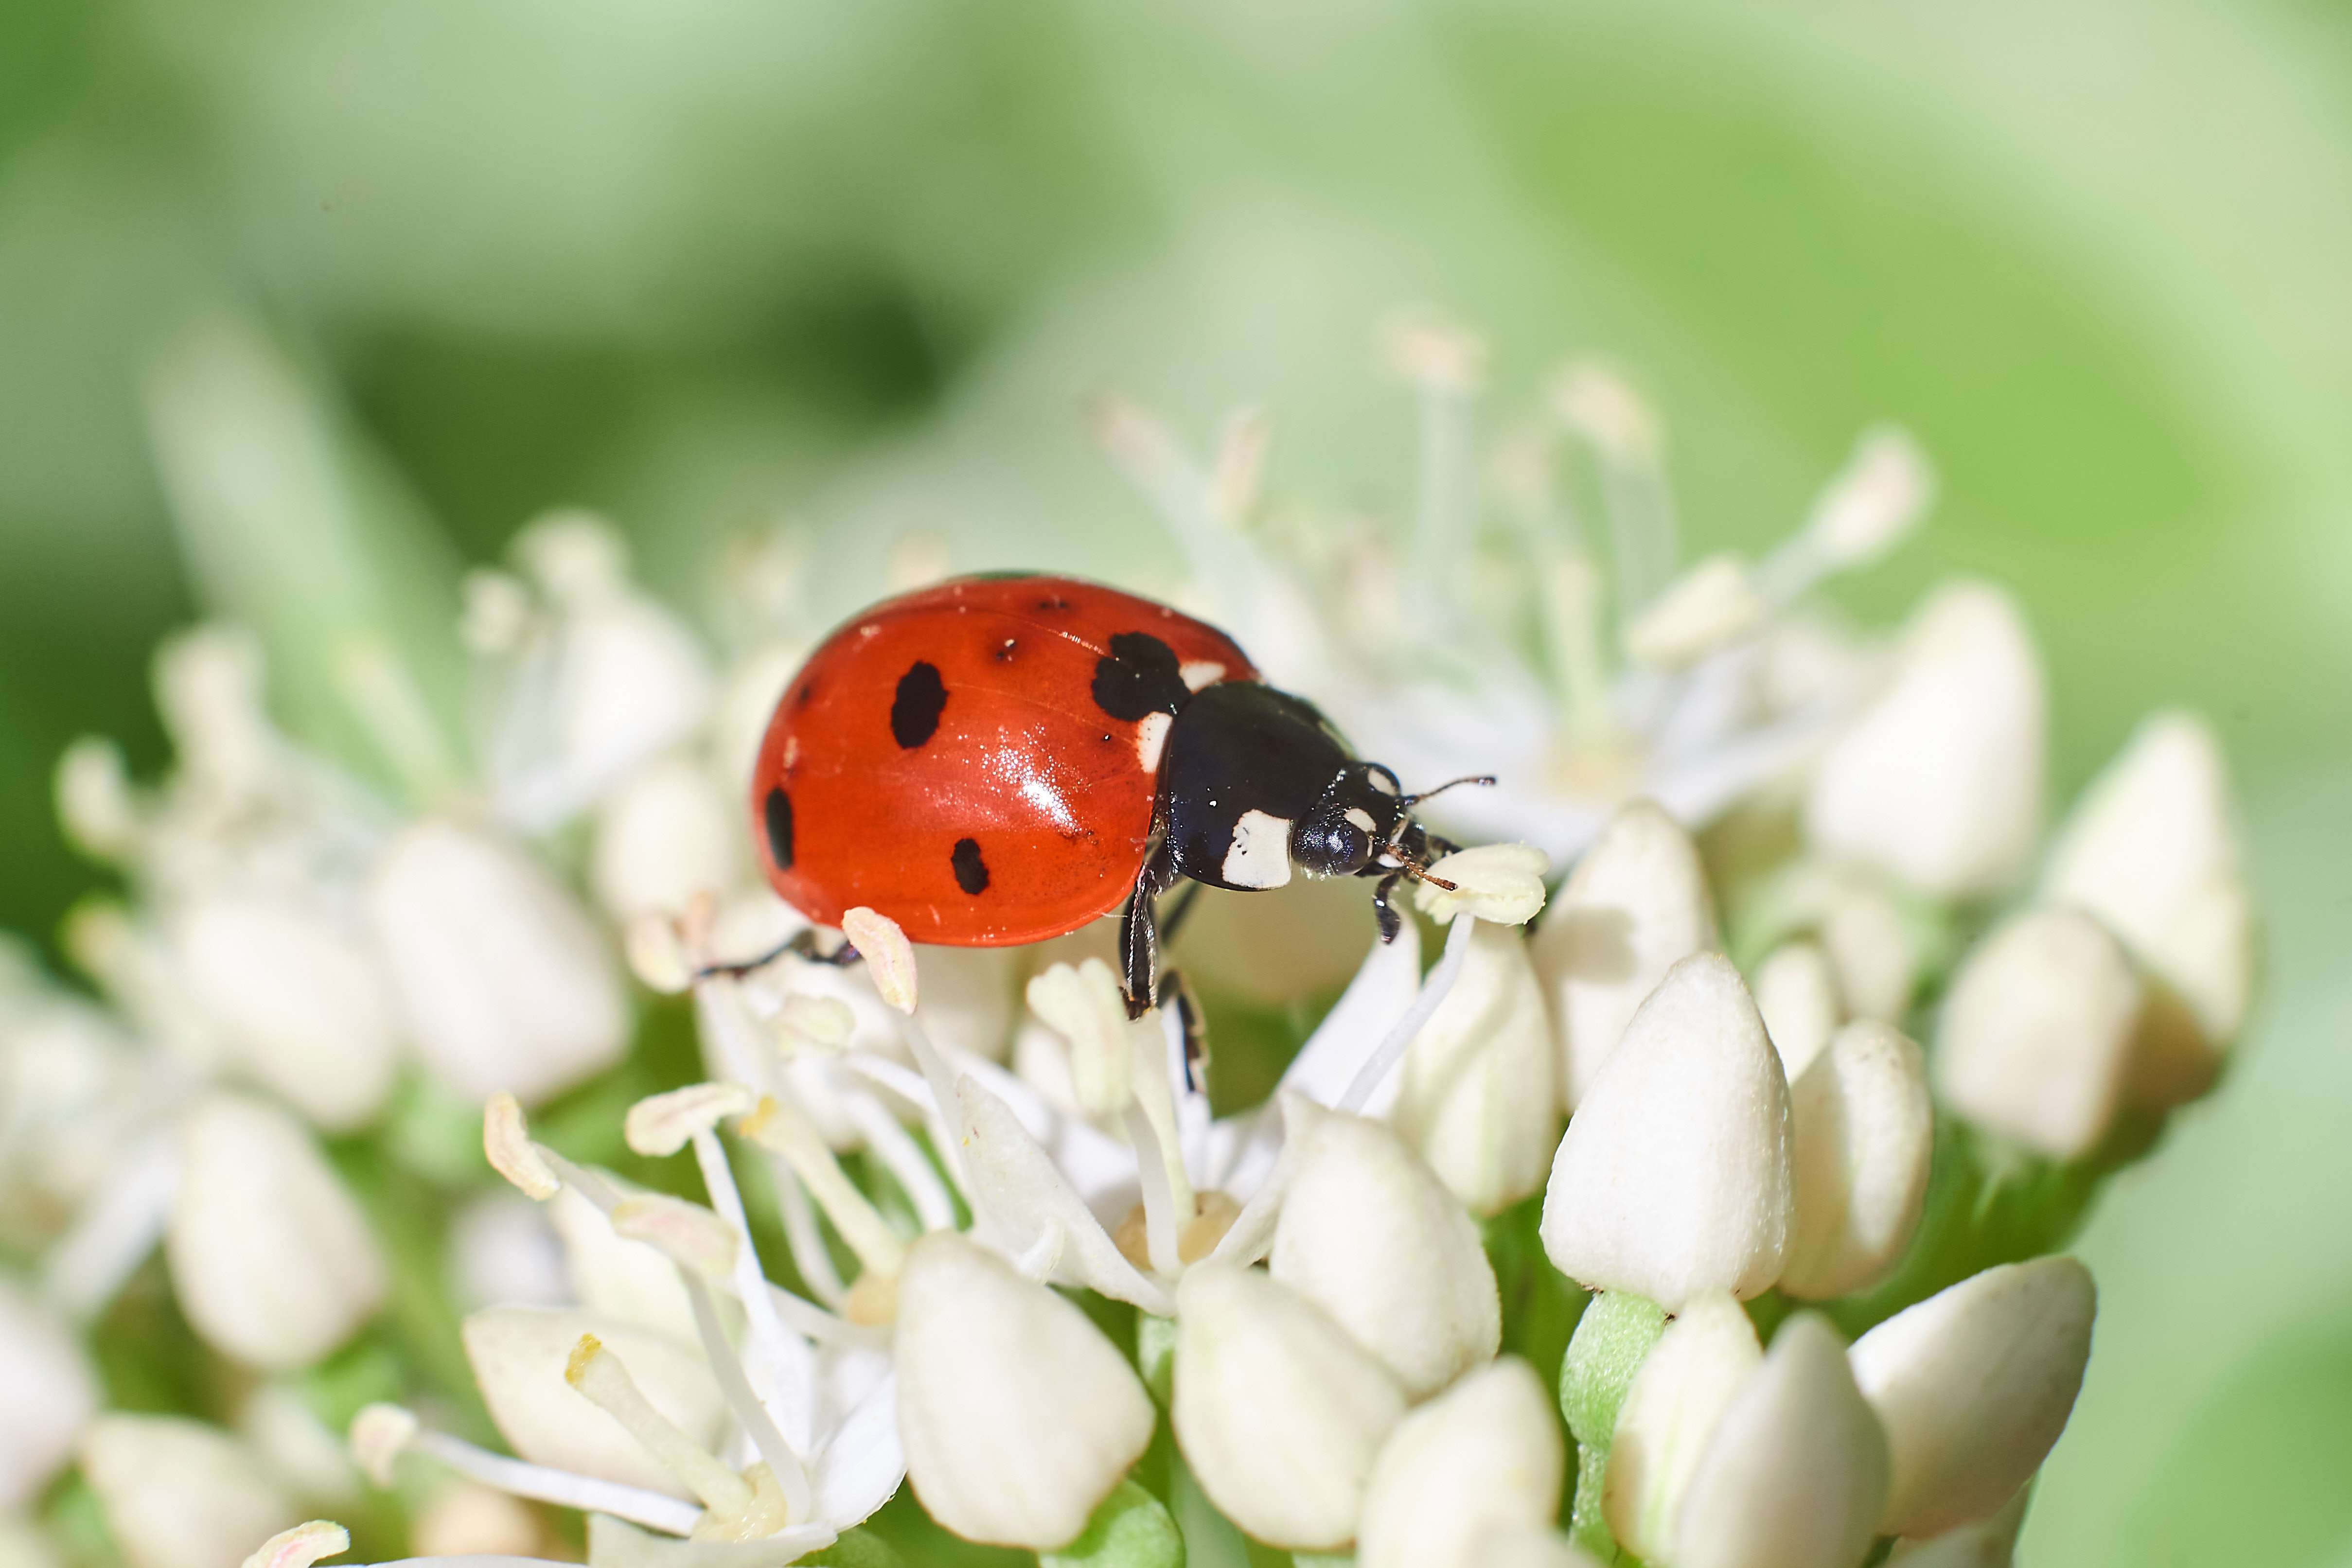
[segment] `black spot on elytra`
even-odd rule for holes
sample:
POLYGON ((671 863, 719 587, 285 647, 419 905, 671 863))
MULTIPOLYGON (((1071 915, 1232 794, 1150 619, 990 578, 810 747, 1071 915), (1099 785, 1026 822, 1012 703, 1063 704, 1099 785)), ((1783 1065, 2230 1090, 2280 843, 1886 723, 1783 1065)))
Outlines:
POLYGON ((1167 643, 1147 633, 1131 632, 1114 634, 1109 640, 1110 653, 1097 662, 1091 690, 1097 706, 1116 719, 1137 721, 1153 712, 1176 713, 1192 694, 1181 678, 1178 658, 1167 643))
POLYGON ((950 863, 957 883, 967 894, 979 895, 989 886, 990 876, 976 840, 966 837, 957 841, 950 853, 950 863))
POLYGON ((901 676, 898 684, 890 713, 890 729, 897 743, 903 748, 912 749, 927 742, 936 730, 948 696, 939 669, 929 662, 918 661, 901 676))
POLYGON ((1001 662, 1009 662, 1013 656, 1018 645, 1017 639, 1008 637, 1003 641, 993 652, 996 659, 1001 662))
POLYGON ((1035 606, 1040 612, 1064 612, 1072 609, 1072 602, 1065 597, 1057 594, 1037 600, 1035 606))
POLYGON ((778 870, 789 870, 793 862, 793 811, 789 797, 782 788, 772 788, 763 800, 762 816, 772 859, 778 870))
POLYGON ((816 692, 816 685, 814 680, 803 682, 793 698, 795 707, 804 709, 813 702, 816 692))

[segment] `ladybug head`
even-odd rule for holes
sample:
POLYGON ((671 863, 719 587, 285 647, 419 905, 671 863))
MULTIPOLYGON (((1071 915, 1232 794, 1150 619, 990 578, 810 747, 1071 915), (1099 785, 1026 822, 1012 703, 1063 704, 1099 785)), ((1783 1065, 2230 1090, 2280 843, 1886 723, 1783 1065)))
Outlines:
POLYGON ((1295 863, 1311 874, 1329 876, 1401 873, 1419 879, 1433 855, 1428 837, 1412 815, 1416 803, 1458 783, 1492 784, 1492 778, 1465 778, 1418 794, 1403 793, 1393 771, 1378 763, 1349 763, 1327 789, 1314 809, 1297 822, 1289 852, 1295 863))

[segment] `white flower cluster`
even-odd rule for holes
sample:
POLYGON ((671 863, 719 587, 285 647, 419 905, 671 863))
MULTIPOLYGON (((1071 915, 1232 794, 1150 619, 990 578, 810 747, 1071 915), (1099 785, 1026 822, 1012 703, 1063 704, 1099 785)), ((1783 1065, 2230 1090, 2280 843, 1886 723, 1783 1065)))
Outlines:
MULTIPOLYGON (((1445 796, 1461 850, 1386 946, 1325 886, 1206 899, 1174 952, 1190 983, 1139 1021, 1125 1017, 1104 925, 1025 950, 919 949, 870 910, 844 922, 857 966, 772 949, 805 924, 756 881, 734 798, 771 704, 808 643, 788 554, 772 540, 730 564, 727 663, 630 583, 612 534, 576 516, 548 519, 469 586, 464 630, 480 675, 471 784, 396 667, 356 655, 340 678, 406 794, 396 806, 294 742, 267 716, 252 645, 212 629, 165 650, 157 684, 180 761, 161 789, 134 789, 111 748, 86 742, 60 768, 60 810, 78 841, 123 869, 134 897, 78 916, 71 947, 114 1006, 82 1003, 18 963, 0 971, 0 1222, 40 1268, 0 1285, 0 1533, 32 1563, 54 1556, 29 1511, 73 1458, 129 1568, 223 1568, 315 1506, 360 1521, 389 1488, 419 1554, 536 1559, 558 1550, 541 1503, 587 1511, 589 1561, 614 1568, 757 1568, 880 1545, 869 1522, 902 1483, 940 1527, 1065 1563, 1173 1563, 1204 1509, 1265 1546, 1397 1566, 1640 1560, 1664 1568, 1855 1568, 1871 1555, 2001 1562, 2084 1373, 2095 1296, 2063 1246, 2095 1184, 2215 1082, 2250 1005, 2255 936, 2218 747, 2192 717, 2153 717, 2043 844, 2047 702, 2040 658, 2011 601, 1974 583, 1940 590, 1887 646, 1839 632, 1799 601, 1818 579, 1890 547, 1926 505, 1925 468, 1900 435, 1871 435, 1796 537, 1763 559, 1677 565, 1654 421, 1618 380, 1570 371, 1494 470, 1510 531, 1485 539, 1469 423, 1479 355, 1459 333, 1412 321, 1391 346, 1422 400, 1425 476, 1410 570, 1341 523, 1260 503, 1265 425, 1241 419, 1203 468, 1137 409, 1107 405, 1100 434, 1179 530, 1202 600, 1278 680, 1325 701, 1371 755, 1432 778, 1491 765, 1505 787, 1445 796), (227 1427, 110 1411, 79 1337, 161 1244, 177 1311, 247 1390, 227 1427), (321 1426, 311 1369, 446 1267, 467 1367, 506 1453, 468 1439, 462 1402, 424 1386, 357 1413, 347 1458, 321 1426), (563 1154, 581 1124, 525 1118, 623 1062, 635 1018, 627 977, 688 998, 705 1080, 637 1101, 605 1158, 694 1159, 701 1203, 563 1154), (326 1148, 387 1149, 447 1105, 480 1106, 488 1163, 520 1192, 469 1196, 444 1257, 420 1266, 326 1148), (1258 1103, 1217 1113, 1222 1020, 1272 1008, 1322 1015, 1258 1103), (1568 456, 1601 499, 1617 610, 1559 476, 1568 456)), ((271 1538, 252 1568, 303 1568, 350 1542, 316 1522, 271 1538)))

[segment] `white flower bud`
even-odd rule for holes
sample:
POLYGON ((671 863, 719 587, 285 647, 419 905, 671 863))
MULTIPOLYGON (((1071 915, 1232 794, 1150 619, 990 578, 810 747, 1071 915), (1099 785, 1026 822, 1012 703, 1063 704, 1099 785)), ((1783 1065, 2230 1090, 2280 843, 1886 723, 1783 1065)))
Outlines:
POLYGON ((98 1406, 100 1389, 83 1348, 66 1324, 37 1300, 0 1278, 0 1390, 5 1390, 5 1421, 0 1421, 0 1515, 30 1503, 72 1453, 75 1440, 98 1406))
POLYGON ((1769 620, 1772 608, 1756 588, 1744 563, 1736 555, 1722 553, 1703 559, 1674 581, 1634 619, 1625 634, 1628 655, 1637 663, 1669 671, 1686 669, 1755 632, 1769 620))
POLYGON ((742 829, 736 805, 723 795, 703 765, 692 755, 672 752, 637 768, 597 804, 590 881, 601 905, 618 921, 646 913, 682 911, 698 894, 724 894, 743 874, 742 829))
POLYGON ((2155 1053, 2136 1074, 2135 1097, 2160 1107, 2194 1098, 2209 1086, 2224 1051, 2243 1025, 2256 965, 2254 917, 2243 879, 2224 759, 2211 732, 2193 716, 2179 713, 2153 716, 2089 788, 2053 846, 2042 886, 2044 898, 2093 912, 2179 1002, 2187 1024, 2142 1043, 2155 1053))
POLYGON ((579 1311, 495 1306, 467 1316, 462 1332, 465 1349, 494 1424, 517 1455, 536 1463, 681 1497, 691 1495, 681 1481, 654 1458, 619 1421, 583 1396, 565 1378, 567 1365, 583 1335, 592 1335, 622 1363, 653 1407, 696 1443, 716 1449, 728 1429, 729 1416, 722 1395, 701 1354, 667 1337, 631 1324, 579 1311))
POLYGON ((1952 983, 1943 1008, 1935 1067, 1937 1088, 1947 1103, 1979 1124, 2062 1161, 2084 1156, 2099 1144, 2114 1123, 2142 1013, 2143 988, 2120 946, 2095 918, 2072 909, 2041 909, 2018 915, 1990 932, 1967 958, 1952 983))
POLYGON ((255 1389, 236 1414, 236 1429, 268 1469, 307 1502, 344 1504, 361 1496, 360 1476, 343 1437, 327 1426, 295 1388, 286 1384, 265 1384, 255 1389))
POLYGON ((122 859, 136 850, 142 827, 140 808, 129 780, 127 766, 118 745, 100 737, 82 737, 72 742, 59 758, 53 786, 58 817, 67 838, 80 851, 97 859, 122 859))
POLYGON ((1507 1357, 1469 1375, 1402 1419, 1380 1451, 1369 1482, 1359 1531, 1357 1559, 1360 1568, 1486 1568, 1486 1532, 1517 1526, 1541 1530, 1558 1516, 1566 1455, 1552 1400, 1531 1367, 1517 1357, 1507 1357))
POLYGON ((1871 1547, 1888 1489, 1888 1442, 1857 1387, 1840 1339, 1825 1322, 1807 1312, 1784 1323, 1764 1361, 1726 1411, 1691 1478, 1675 1525, 1675 1568, 1858 1568, 1871 1547))
POLYGON ((245 1560, 257 1544, 297 1521, 301 1516, 242 1444, 219 1429, 197 1421, 177 1417, 115 1414, 100 1416, 84 1433, 80 1448, 81 1470, 104 1508, 109 1532, 133 1568, 218 1568, 245 1560))
POLYGON ((1078 1308, 1046 1287, 1024 1278, 998 1257, 954 1232, 934 1232, 914 1243, 898 1281, 895 1355, 899 1428, 910 1481, 927 1513, 967 1540, 1045 1551, 1069 1542, 1148 1446, 1157 1420, 1154 1408, 1133 1368, 1078 1308))
POLYGON ((1602 1493, 1603 1518, 1624 1550, 1652 1562, 1675 1562, 1674 1529, 1692 1477, 1725 1413, 1763 1361, 1763 1351, 1744 1309, 1730 1295, 1718 1291, 1689 1301, 1642 1362, 1622 1404, 1610 1448, 1602 1493))
POLYGON ((1986 1270, 1887 1319, 1862 1337, 1851 1353, 1855 1377, 1884 1426, 1893 1458, 1893 1480, 1879 1529, 1887 1533, 1927 1537, 1996 1513, 2034 1474, 2066 1424, 2087 1363, 2096 1301, 2090 1272, 2073 1258, 2052 1257, 1986 1270))
POLYGON ((1844 1019, 1844 1007, 1830 957, 1817 943, 1801 940, 1785 944, 1762 961, 1754 976, 1753 995, 1769 1035, 1782 1061, 1785 1078, 1793 1085, 1832 1038, 1844 1019))
POLYGON ((544 1555, 546 1538, 532 1510, 520 1500, 475 1481, 451 1477, 436 1485, 416 1509, 411 1527, 411 1550, 416 1556, 428 1558, 478 1557, 527 1558, 544 1555))
POLYGON ((385 1267, 362 1213, 299 1124, 273 1104, 241 1095, 215 1092, 185 1112, 176 1128, 180 1177, 164 1240, 178 1302, 199 1334, 218 1350, 258 1367, 289 1369, 309 1364, 341 1343, 375 1310, 386 1289, 385 1267))
POLYGON ((1679 962, 1636 1014, 1570 1124, 1553 1161, 1540 1229, 1547 1254, 1562 1271, 1590 1287, 1630 1291, 1674 1311, 1698 1294, 1725 1290, 1743 1298, 1763 1291, 1779 1277, 1787 1245, 1791 1203, 1789 1094, 1777 1056, 1736 969, 1719 955, 1706 952, 1679 962))
POLYGON ((2016 1543, 2022 1527, 2032 1488, 2022 1486, 2007 1505, 1989 1518, 1926 1538, 1899 1540, 1887 1559, 1888 1564, 1907 1568, 2014 1568, 2016 1543))
POLYGON ((1482 923, 1472 934, 1467 955, 1453 989, 1408 1047, 1391 1120, 1465 1207, 1481 1217, 1497 1213, 1542 1187, 1558 1139, 1559 1115, 1553 1084, 1557 1065, 1549 1021, 1524 936, 1516 928, 1482 923))
POLYGON ((1186 1271, 1177 1291, 1178 1322, 1172 1421, 1181 1453, 1211 1500, 1243 1531, 1262 1542, 1296 1551, 1337 1551, 1352 1540, 1379 1448, 1405 1413, 1406 1399, 1392 1375, 1318 1306, 1261 1272, 1227 1264, 1202 1264, 1186 1271))
POLYGON ((1819 935, 1836 977, 1839 991, 1848 1016, 1899 1024, 1906 1014, 1916 980, 1917 960, 1903 914, 1885 889, 1863 878, 1842 878, 1829 890, 1819 935))
POLYGON ((1066 1042, 1070 1088, 1076 1104, 1087 1116, 1116 1118, 1133 1098, 1132 1059, 1128 1035, 1129 1021, 1117 978, 1103 960, 1090 957, 1076 965, 1057 962, 1031 978, 1025 991, 1030 1009, 1066 1042))
POLYGON ((1315 1117, 1306 1130, 1276 1224, 1268 1264, 1273 1277, 1321 1307, 1393 1373, 1410 1399, 1426 1398, 1469 1366, 1492 1359, 1500 1343, 1500 1309, 1496 1283, 1475 1226, 1453 1194, 1390 1127, 1363 1117, 1334 1113, 1315 1117))
POLYGON ((1790 1248, 1778 1288, 1797 1300, 1827 1300, 1868 1288, 1893 1268, 1910 1241, 1924 1206, 1933 1140, 1933 1111, 1924 1055, 1916 1044, 1884 1023, 1865 1019, 1844 1027, 1791 1088, 1794 1207, 1790 1248))
POLYGON ((1481 1532, 1475 1542, 1473 1561, 1485 1568, 1599 1568, 1599 1564, 1557 1529, 1514 1523, 1492 1527, 1481 1532))
POLYGON ((1416 905, 1441 924, 1465 911, 1483 921, 1504 925, 1520 925, 1534 918, 1543 906, 1549 859, 1542 851, 1526 843, 1496 843, 1452 852, 1429 867, 1429 879, 1416 883, 1413 892, 1416 905), (1451 891, 1436 884, 1439 880, 1455 883, 1451 891))
POLYGON ((1717 945, 1715 916, 1700 858, 1691 839, 1663 810, 1649 801, 1637 801, 1619 810, 1574 869, 1532 938, 1532 955, 1549 997, 1562 1055, 1561 1095, 1570 1112, 1577 1108, 1638 1008, 1678 961, 1717 945))
POLYGON ((1887 873, 1917 892, 1940 899, 1995 894, 2017 884, 2029 866, 2040 835, 2046 737, 2046 690, 2039 655, 2017 607, 2004 592, 1985 585, 1961 582, 1940 590, 1917 612, 1906 631, 1892 682, 1856 718, 1818 763, 1804 810, 1807 836, 1824 852, 1887 873))
POLYGON ((176 914, 171 924, 172 944, 199 1001, 215 1020, 224 1051, 232 1064, 327 1130, 348 1130, 373 1119, 389 1096, 397 1063, 400 1033, 388 988, 372 950, 357 936, 291 901, 218 893, 198 897, 176 914))
POLYGON ((349 1551, 349 1533, 342 1526, 329 1521, 313 1520, 275 1534, 243 1561, 243 1568, 310 1568, 322 1559, 349 1551))
POLYGON ((425 819, 403 831, 381 855, 369 887, 369 911, 414 1040, 428 1068, 454 1091, 478 1101, 502 1088, 533 1103, 600 1071, 620 1058, 631 1023, 618 973, 604 939, 568 893, 535 862, 503 839, 449 821, 425 819))

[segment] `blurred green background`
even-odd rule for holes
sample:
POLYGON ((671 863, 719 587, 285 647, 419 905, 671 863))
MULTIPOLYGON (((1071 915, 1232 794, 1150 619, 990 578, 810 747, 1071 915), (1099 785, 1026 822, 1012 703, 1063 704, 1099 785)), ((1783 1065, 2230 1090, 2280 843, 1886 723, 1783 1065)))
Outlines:
POLYGON ((1600 350, 1634 370, 1667 416, 1687 530, 1701 547, 1776 538, 1869 420, 1905 421, 1938 461, 1945 497, 1926 536, 1845 592, 1857 610, 1891 616, 1942 572, 1997 574, 2028 601, 2054 667, 2057 789, 2070 792, 2152 705, 2200 706, 2233 747, 2272 940, 2268 999, 2225 1092, 2181 1119, 2163 1156, 2120 1179, 2084 1245, 2105 1291, 2092 1379, 2033 1511, 2025 1553, 2035 1563, 2352 1563, 2352 10, 2306 0, 1738 5, 1710 2, 1100 5, 659 0, 8 0, 0 17, 0 925, 44 938, 91 874, 58 843, 47 805, 52 760, 76 733, 112 732, 144 770, 163 756, 145 684, 150 644, 206 601, 179 557, 142 407, 142 377, 188 324, 226 309, 267 324, 323 388, 389 498, 446 528, 453 559, 488 559, 531 512, 574 502, 614 514, 660 589, 691 603, 726 533, 792 515, 811 528, 833 609, 868 594, 895 538, 942 534, 958 563, 1131 572, 1166 559, 1162 538, 1082 439, 1081 401, 1106 386, 1134 390, 1200 432, 1242 400, 1275 413, 1273 484, 1395 513, 1410 495, 1411 409, 1372 362, 1371 324, 1392 303, 1433 302, 1490 334, 1501 405, 1568 351, 1600 350))

